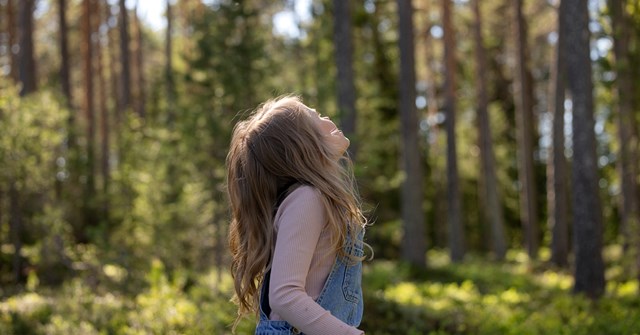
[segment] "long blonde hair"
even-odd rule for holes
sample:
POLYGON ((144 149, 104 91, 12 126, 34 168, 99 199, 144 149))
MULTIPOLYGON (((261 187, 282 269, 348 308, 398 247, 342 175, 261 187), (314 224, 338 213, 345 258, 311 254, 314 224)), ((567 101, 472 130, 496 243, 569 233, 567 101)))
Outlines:
POLYGON ((229 234, 229 246, 233 258, 231 268, 235 289, 235 301, 238 305, 238 316, 233 326, 234 330, 241 318, 251 313, 258 315, 259 307, 259 289, 265 272, 269 266, 274 250, 274 217, 278 195, 288 184, 299 183, 313 186, 320 191, 330 232, 332 249, 342 256, 353 257, 345 254, 343 247, 346 241, 356 241, 356 235, 363 230, 366 223, 355 184, 350 160, 346 154, 339 158, 323 140, 322 135, 314 123, 308 108, 296 96, 286 96, 263 103, 245 120, 237 123, 234 129, 227 159, 227 187, 231 210, 231 222, 229 234))

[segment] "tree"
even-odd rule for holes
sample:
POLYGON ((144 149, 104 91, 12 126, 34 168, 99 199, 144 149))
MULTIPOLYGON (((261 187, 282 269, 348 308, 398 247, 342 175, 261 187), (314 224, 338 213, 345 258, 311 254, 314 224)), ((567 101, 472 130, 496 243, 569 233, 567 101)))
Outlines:
POLYGON ((619 159, 617 167, 620 175, 621 187, 621 230, 625 239, 624 241, 625 249, 634 250, 637 254, 638 275, 640 279, 640 239, 636 236, 640 235, 640 212, 638 198, 637 168, 638 154, 638 139, 634 128, 636 123, 634 119, 633 96, 633 78, 630 70, 629 49, 629 21, 625 12, 626 0, 610 0, 609 3, 612 26, 613 30, 614 52, 616 64, 616 89, 618 104, 617 124, 618 128, 619 148, 618 155, 619 159))
POLYGON ((83 59, 84 87, 83 107, 86 120, 86 171, 85 169, 86 180, 83 203, 84 221, 80 235, 80 239, 84 240, 88 238, 84 229, 85 225, 95 225, 96 218, 93 209, 93 201, 95 198, 95 161, 94 157, 95 135, 95 123, 94 88, 93 81, 94 77, 93 56, 94 52, 92 39, 93 33, 92 19, 93 13, 93 0, 83 0, 82 33, 83 33, 82 48, 83 59))
POLYGON ((423 197, 423 187, 421 159, 421 153, 419 147, 417 110, 415 104, 415 64, 413 22, 413 9, 411 0, 398 0, 399 26, 400 72, 399 91, 402 140, 401 153, 402 166, 405 173, 405 179, 402 185, 402 215, 404 230, 402 248, 402 257, 415 266, 422 268, 426 267, 426 245, 424 227, 424 215, 422 207, 423 197))
MULTIPOLYGON (((117 52, 119 48, 117 46, 117 36, 119 30, 109 25, 107 30, 108 46, 109 74, 111 85, 110 83, 111 89, 110 94, 113 102, 113 106, 115 106, 114 120, 114 124, 116 127, 120 125, 121 121, 121 115, 119 109, 121 106, 120 98, 119 81, 120 76, 116 65, 118 61, 117 52)), ((115 20, 116 18, 111 9, 113 7, 108 1, 105 5, 106 16, 106 21, 109 22, 113 19, 115 20)))
POLYGON ((171 0, 166 0, 166 12, 167 24, 165 40, 165 58, 166 62, 165 67, 166 92, 167 104, 167 123, 171 126, 175 120, 175 113, 174 109, 175 99, 175 86, 173 72, 173 54, 172 42, 173 20, 171 0))
POLYGON ((457 162, 457 153, 455 127, 456 101, 456 79, 455 74, 456 68, 455 51, 455 40, 453 26, 451 20, 451 0, 442 0, 442 16, 444 33, 445 81, 445 94, 446 98, 445 107, 446 119, 445 124, 447 136, 447 198, 448 206, 447 215, 449 228, 448 235, 451 258, 454 261, 461 261, 464 256, 464 231, 462 221, 462 211, 457 162))
POLYGON ((574 234, 575 255, 574 292, 583 293, 592 298, 598 298, 603 294, 605 285, 603 260, 602 255, 602 214, 599 195, 595 137, 594 128, 593 86, 589 42, 590 44, 589 19, 587 2, 580 0, 563 0, 566 4, 566 10, 560 12, 561 24, 565 30, 566 34, 565 54, 566 58, 568 88, 573 102, 573 186, 574 234))
MULTIPOLYGON (((71 89, 70 70, 69 62, 68 39, 68 27, 66 15, 66 0, 58 0, 58 6, 59 16, 60 52, 61 60, 60 77, 63 93, 67 101, 67 106, 71 107, 73 101, 71 89)), ((71 125, 74 121, 70 121, 71 125)))
POLYGON ((119 95, 119 104, 118 113, 122 115, 126 109, 131 106, 131 85, 130 62, 129 30, 128 15, 128 11, 125 4, 126 0, 119 0, 120 16, 119 25, 120 23, 120 51, 121 67, 119 88, 120 86, 119 95))
POLYGON ((19 80, 22 85, 20 92, 21 97, 30 93, 35 92, 37 84, 36 83, 36 68, 34 52, 33 32, 34 26, 33 24, 34 0, 24 0, 19 2, 19 45, 20 45, 18 57, 17 57, 19 64, 19 80))
POLYGON ((7 23, 6 30, 8 37, 7 46, 7 50, 9 54, 9 60, 10 70, 9 77, 15 81, 13 82, 19 82, 19 70, 18 72, 19 63, 17 55, 14 51, 14 47, 18 41, 16 41, 17 37, 16 27, 17 29, 15 10, 15 6, 13 0, 7 0, 5 5, 6 9, 6 25, 7 23))
MULTIPOLYGON (((355 107, 356 96, 353 71, 353 51, 351 29, 351 2, 340 0, 334 0, 334 34, 335 56, 337 71, 337 85, 338 107, 341 123, 341 127, 347 137, 351 138, 355 134, 356 116, 356 105, 355 107)), ((354 142, 350 147, 350 151, 353 157, 355 157, 357 147, 354 142)))
POLYGON ((566 78, 565 73, 565 57, 564 53, 565 43, 565 32, 560 22, 560 17, 565 10, 566 2, 562 1, 558 9, 558 37, 555 50, 555 58, 551 69, 550 90, 550 112, 552 123, 552 140, 550 156, 547 163, 547 187, 548 213, 549 226, 551 230, 551 262, 560 267, 566 267, 568 263, 569 244, 568 217, 568 196, 567 173, 567 164, 565 156, 564 111, 566 78))
POLYGON ((488 101, 486 89, 487 83, 486 66, 487 68, 486 53, 482 36, 482 19, 479 0, 473 0, 473 9, 475 18, 474 25, 474 32, 476 67, 477 113, 479 133, 479 140, 480 154, 482 169, 482 190, 487 206, 485 213, 490 226, 491 232, 492 249, 497 259, 501 260, 505 258, 507 248, 505 238, 503 216, 495 170, 495 157, 493 148, 489 117, 487 109, 488 101))
POLYGON ((101 212, 103 218, 108 220, 109 216, 109 199, 110 169, 110 142, 110 124, 109 111, 107 106, 108 96, 108 86, 105 74, 104 55, 103 47, 106 43, 108 32, 103 35, 100 29, 100 25, 104 22, 108 22, 110 4, 106 1, 101 1, 96 4, 96 11, 98 20, 94 20, 95 24, 95 31, 100 35, 96 44, 97 66, 97 73, 99 89, 98 90, 99 99, 100 135, 101 153, 100 157, 102 181, 102 190, 103 196, 101 212), (99 11, 103 7, 107 9, 104 11, 99 11))
POLYGON ((516 100, 516 120, 518 151, 518 176, 520 187, 520 197, 521 219, 524 230, 526 246, 529 257, 533 259, 537 258, 538 248, 538 220, 536 194, 533 160, 533 130, 534 124, 533 120, 532 91, 527 61, 527 41, 526 24, 522 10, 523 0, 514 0, 513 4, 515 31, 516 68, 514 81, 516 100))
POLYGON ((136 90, 137 92, 135 109, 139 117, 144 118, 146 114, 145 101, 146 97, 145 86, 146 85, 144 69, 143 39, 142 26, 139 17, 137 3, 134 12, 134 21, 136 29, 135 58, 136 90))

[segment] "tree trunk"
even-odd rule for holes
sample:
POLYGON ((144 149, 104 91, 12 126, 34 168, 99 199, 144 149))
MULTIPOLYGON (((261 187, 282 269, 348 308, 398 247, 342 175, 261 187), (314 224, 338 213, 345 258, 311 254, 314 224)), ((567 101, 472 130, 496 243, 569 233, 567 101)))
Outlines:
MULTIPOLYGON (((108 220, 110 211, 109 208, 109 191, 110 177, 109 162, 110 152, 109 133, 110 123, 107 102, 108 98, 107 94, 108 90, 108 85, 105 78, 104 51, 102 47, 107 36, 102 36, 99 28, 103 20, 96 20, 97 23, 95 31, 99 33, 100 37, 96 45, 97 63, 97 74, 99 87, 100 123, 100 135, 101 151, 100 149, 101 158, 100 162, 102 179, 102 188, 103 198, 101 206, 102 216, 104 220, 108 220)), ((104 22, 108 22, 109 14, 99 10, 101 5, 108 9, 110 5, 106 2, 102 1, 97 4, 96 13, 105 13, 104 22)))
POLYGON ((129 44, 128 19, 128 12, 125 4, 125 0, 119 0, 120 14, 120 40, 121 76, 119 86, 119 103, 118 114, 124 115, 125 110, 131 106, 130 100, 131 96, 130 52, 129 44))
POLYGON ((8 47, 10 67, 10 72, 9 77, 13 79, 14 83, 18 83, 20 79, 19 78, 19 72, 18 68, 19 66, 18 55, 15 51, 15 47, 18 43, 17 39, 18 39, 17 27, 15 11, 15 5, 13 0, 7 0, 6 7, 7 19, 8 47))
MULTIPOLYGON (((115 106, 114 123, 117 128, 121 123, 121 114, 119 108, 121 107, 119 85, 119 76, 117 62, 118 64, 118 56, 117 54, 118 48, 116 43, 118 30, 117 30, 109 26, 108 35, 108 41, 109 39, 108 47, 109 69, 109 75, 111 83, 111 96, 113 100, 113 106, 115 106)), ((107 0, 106 8, 107 22, 111 20, 114 16, 111 12, 112 5, 107 0)))
POLYGON ((33 34, 34 25, 33 22, 34 0, 23 0, 19 2, 19 38, 20 44, 18 57, 19 67, 19 80, 22 85, 20 92, 20 96, 24 96, 30 93, 35 92, 36 88, 36 75, 34 51, 33 34))
POLYGON ((621 183, 621 229, 624 239, 625 251, 630 250, 632 255, 636 256, 638 275, 640 279, 640 220, 640 212, 638 200, 637 166, 638 156, 638 139, 634 130, 635 125, 632 96, 633 88, 633 81, 629 57, 629 21, 625 12, 625 6, 627 1, 623 0, 610 1, 609 1, 613 30, 614 51, 616 62, 617 77, 616 89, 619 107, 617 121, 619 142, 618 167, 621 183))
POLYGON ((145 118, 146 113, 145 110, 145 80, 143 63, 143 43, 142 26, 138 14, 138 8, 136 4, 135 14, 136 38, 136 50, 135 54, 137 81, 137 92, 138 92, 136 104, 136 109, 137 113, 140 118, 145 118))
POLYGON ((473 0, 473 6, 475 21, 475 46, 476 68, 476 82, 477 98, 480 157, 481 156, 483 193, 487 206, 485 211, 487 221, 490 225, 491 231, 492 250, 498 260, 504 260, 506 253, 506 246, 502 208, 500 201, 498 186, 495 170, 495 159, 492 141, 489 116, 487 109, 488 101, 486 89, 487 85, 487 77, 486 70, 487 64, 484 44, 482 36, 482 19, 479 0, 473 0))
POLYGON ((526 23, 523 16, 522 9, 523 0, 514 0, 515 37, 516 53, 517 51, 515 78, 514 82, 516 99, 516 121, 518 148, 518 172, 520 188, 521 219, 524 231, 527 251, 530 258, 536 259, 538 251, 538 219, 533 159, 533 117, 530 81, 526 55, 528 50, 527 43, 526 23))
MULTIPOLYGON (((447 222, 446 224, 447 210, 445 205, 446 199, 446 192, 442 181, 447 179, 444 175, 444 168, 441 168, 434 160, 431 165, 429 181, 431 187, 434 191, 432 198, 433 213, 427 220, 433 228, 431 232, 433 246, 438 247, 445 248, 447 244, 447 222)), ((436 77, 436 63, 431 45, 430 34, 430 27, 426 27, 424 44, 425 48, 426 73, 425 77, 427 89, 426 91, 428 104, 428 119, 436 120, 438 112, 438 99, 436 77)), ((443 149, 439 141, 440 133, 439 124, 433 124, 429 129, 428 140, 429 152, 429 157, 441 157, 443 154, 443 149)))
POLYGON ((446 112, 447 152, 447 193, 448 209, 447 214, 449 226, 448 237, 451 256, 451 260, 455 262, 461 261, 465 255, 464 240, 464 231, 462 221, 462 214, 461 197, 459 189, 459 179, 457 163, 457 153, 455 127, 456 123, 455 119, 456 109, 456 82, 455 73, 456 69, 455 48, 455 40, 451 14, 451 0, 442 0, 443 16, 445 71, 446 76, 445 83, 445 93, 446 99, 445 108, 446 112))
POLYGON ((175 101, 175 88, 173 72, 172 41, 173 18, 171 0, 167 0, 166 5, 167 26, 166 31, 165 57, 166 61, 165 75, 167 96, 166 95, 167 103, 167 121, 169 126, 172 127, 175 121, 175 113, 174 109, 175 101))
POLYGON ((66 99, 66 104, 70 110, 73 102, 72 97, 70 74, 68 42, 68 28, 66 14, 66 0, 58 0, 59 13, 60 45, 61 66, 60 71, 60 76, 63 93, 66 99))
POLYGON ((83 0, 83 16, 82 25, 83 34, 82 49, 84 61, 84 101, 83 105, 86 119, 86 146, 86 180, 84 196, 84 225, 95 225, 96 216, 93 210, 95 195, 95 160, 94 156, 95 130, 93 79, 94 74, 93 67, 93 46, 92 38, 93 28, 92 24, 93 4, 93 0, 83 0))
POLYGON ((405 179, 402 185, 402 206, 401 210, 404 227, 402 250, 403 259, 420 268, 426 267, 426 250, 424 213, 422 208, 423 200, 423 187, 421 159, 421 154, 418 141, 418 117, 415 102, 415 64, 413 22, 413 9, 411 0, 398 0, 399 25, 400 71, 400 82, 399 86, 402 141, 401 155, 403 168, 405 173, 405 179))
MULTIPOLYGON (((351 14, 351 1, 334 0, 334 35, 335 57, 337 68, 337 83, 338 107, 341 123, 341 128, 347 137, 355 139, 356 123, 356 95, 354 82, 353 63, 353 52, 351 28, 352 23, 351 14)), ((351 144, 349 151, 354 159, 357 151, 357 141, 351 144)))
POLYGON ((567 165, 565 156, 564 111, 566 76, 564 48, 565 48, 565 33, 559 19, 567 4, 562 0, 558 10, 558 37, 555 58, 551 71, 550 107, 550 113, 552 121, 552 142, 550 154, 547 164, 547 194, 549 227, 552 233, 551 248, 551 263, 563 268, 568 266, 569 243, 567 165))
POLYGON ((603 234, 602 223, 602 214, 599 194, 595 136, 594 127, 593 87, 590 54, 590 39, 588 10, 586 1, 580 0, 562 0, 567 3, 566 11, 561 12, 561 23, 565 29, 566 35, 565 53, 566 59, 568 88, 571 94, 573 102, 573 203, 574 215, 575 279, 574 292, 583 293, 592 298, 598 298, 603 294, 605 285, 602 245, 603 234))

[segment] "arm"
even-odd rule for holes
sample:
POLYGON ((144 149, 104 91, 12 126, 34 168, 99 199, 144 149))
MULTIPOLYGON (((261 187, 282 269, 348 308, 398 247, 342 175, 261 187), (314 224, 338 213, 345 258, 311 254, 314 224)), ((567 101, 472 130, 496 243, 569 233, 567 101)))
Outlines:
POLYGON ((309 186, 302 186, 291 194, 282 204, 280 210, 282 214, 280 218, 274 255, 272 265, 269 293, 271 308, 279 316, 301 331, 309 335, 320 334, 363 334, 363 332, 339 320, 315 302, 306 292, 305 285, 311 262, 322 231, 325 225, 326 218, 320 195, 317 190, 309 186))

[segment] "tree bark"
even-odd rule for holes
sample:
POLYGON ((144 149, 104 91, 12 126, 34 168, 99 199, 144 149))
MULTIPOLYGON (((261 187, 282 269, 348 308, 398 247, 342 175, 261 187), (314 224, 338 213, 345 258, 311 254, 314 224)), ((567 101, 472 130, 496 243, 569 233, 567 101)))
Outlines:
MULTIPOLYGON (((433 229, 430 233, 432 237, 432 246, 437 247, 445 248, 447 244, 447 222, 446 224, 447 210, 445 205, 446 197, 446 192, 443 182, 446 178, 444 169, 432 162, 428 180, 430 187, 434 190, 432 203, 433 209, 432 216, 428 217, 426 221, 430 222, 433 229)), ((436 62, 431 45, 430 34, 430 27, 427 27, 425 34, 425 61, 427 88, 426 92, 428 104, 428 118, 434 120, 438 117, 438 96, 436 78, 436 62)), ((428 145, 429 147, 427 160, 431 157, 441 157, 443 154, 443 148, 439 142, 440 130, 438 124, 432 124, 429 129, 428 145)))
POLYGON ((462 214, 461 197, 459 189, 459 179, 457 163, 457 153, 455 127, 456 123, 455 119, 456 109, 456 82, 455 71, 456 67, 455 50, 455 41, 451 10, 451 0, 442 0, 443 16, 445 71, 446 75, 445 84, 445 98, 447 145, 447 189, 448 209, 447 214, 449 227, 448 236, 451 258, 452 261, 457 262, 462 260, 465 254, 464 241, 464 231, 462 221, 462 214))
POLYGON ((19 63, 19 80, 22 85, 20 91, 20 96, 24 96, 35 91, 37 87, 36 80, 36 69, 34 53, 33 31, 34 29, 33 20, 34 4, 34 0, 23 0, 19 2, 19 38, 20 44, 18 57, 17 59, 19 63))
POLYGON ((426 268, 426 250, 424 213, 422 208, 423 200, 423 182, 422 177, 421 154, 418 143, 418 117, 415 102, 415 63, 413 23, 413 9, 411 0, 397 0, 399 21, 400 77, 399 87, 402 139, 401 155, 402 159, 402 166, 405 173, 405 179, 402 185, 402 206, 401 210, 404 228, 402 251, 403 259, 420 268, 426 268))
POLYGON ((172 40, 173 18, 171 0, 167 0, 166 5, 166 10, 167 24, 165 41, 165 57, 166 61, 165 74, 167 97, 167 121, 169 126, 172 127, 175 121, 175 113, 174 109, 175 101, 175 88, 173 72, 173 59, 172 40))
MULTIPOLYGON (((334 0, 334 34, 335 56, 337 71, 337 85, 338 107, 341 123, 342 130, 348 138, 355 139, 356 123, 356 94, 354 81, 353 62, 353 52, 351 27, 352 23, 351 12, 351 1, 334 0)), ((357 141, 353 141, 349 149, 351 156, 355 159, 357 148, 357 141)))
POLYGON ((602 254, 602 212, 599 194, 595 136, 594 127, 593 87, 590 54, 590 48, 589 15, 586 1, 580 0, 562 0, 567 3, 566 11, 561 13, 561 23, 566 30, 566 42, 565 46, 568 88, 571 94, 573 102, 573 202, 574 216, 575 276, 574 292, 583 293, 592 298, 598 298, 603 294, 605 286, 604 269, 602 254))
POLYGON ((609 4, 613 29, 614 51, 617 75, 616 90, 619 108, 617 120, 619 144, 618 163, 618 170, 621 177, 621 229, 624 239, 625 251, 630 250, 633 256, 635 253, 638 275, 640 279, 640 230, 640 212, 638 198, 637 167, 638 155, 638 139, 635 133, 636 122, 634 115, 632 96, 633 88, 633 81, 629 55, 629 43, 630 39, 629 28, 629 20, 625 12, 626 0, 609 0, 609 4))
POLYGON ((14 83, 18 83, 20 79, 19 78, 19 66, 18 55, 16 51, 17 41, 18 37, 15 10, 15 5, 13 0, 7 0, 6 7, 7 19, 8 47, 10 67, 10 72, 9 77, 13 79, 14 83))
POLYGON ((120 115, 124 115, 125 110, 131 106, 131 87, 130 60, 129 35, 128 12, 125 4, 125 0, 119 0, 120 16, 119 25, 120 23, 120 47, 121 69, 120 75, 121 75, 119 86, 119 104, 118 112, 120 115))
POLYGON ((487 85, 487 79, 486 69, 487 65, 485 48, 482 36, 482 18, 480 8, 480 0, 473 0, 473 8, 475 19, 474 23, 476 71, 477 108, 478 118, 479 142, 482 171, 482 191, 486 201, 487 207, 485 211, 491 230, 492 249, 497 259, 501 260, 505 258, 507 248, 505 238, 503 215, 495 169, 495 157, 493 148, 489 117, 487 109, 488 101, 486 89, 487 85))
MULTIPOLYGON (((108 47, 109 69, 109 75, 111 83, 111 89, 110 93, 113 100, 113 106, 115 106, 114 120, 115 128, 121 124, 121 114, 119 108, 121 108, 119 85, 119 80, 120 76, 118 70, 118 56, 117 54, 118 48, 116 43, 118 30, 109 26, 108 35, 108 41, 109 39, 108 47)), ((112 5, 107 1, 105 9, 106 11, 107 23, 115 16, 111 12, 112 5)))
POLYGON ((66 0, 58 0, 59 13, 60 45, 61 66, 60 71, 60 76, 62 87, 62 91, 66 99, 67 106, 68 106, 70 110, 73 102, 72 97, 70 74, 68 42, 68 27, 66 15, 66 0))
POLYGON ((553 63, 550 82, 551 83, 550 96, 553 100, 549 103, 552 122, 552 142, 550 156, 547 163, 547 194, 549 227, 552 233, 551 250, 551 263, 563 268, 568 266, 569 242, 568 207, 567 163, 565 157, 564 110, 566 80, 566 70, 564 50, 565 46, 565 31, 560 23, 560 17, 566 9, 566 2, 561 1, 558 10, 558 38, 555 53, 555 59, 553 63))
MULTIPOLYGON (((108 96, 107 97, 108 85, 105 76, 105 72, 103 43, 106 39, 108 32, 105 34, 104 39, 100 30, 100 25, 103 21, 99 19, 97 22, 95 31, 99 33, 100 37, 96 44, 97 66, 97 73, 99 88, 98 90, 100 111, 100 142, 101 146, 100 155, 100 163, 102 179, 102 188, 103 198, 101 206, 102 216, 104 220, 108 220, 110 212, 109 207, 109 196, 110 174, 109 164, 110 150, 109 135, 110 125, 109 112, 107 104, 108 96)), ((100 11, 102 5, 109 10, 109 3, 105 1, 100 1, 96 9, 97 16, 101 15, 98 13, 104 13, 104 18, 104 22, 108 22, 110 12, 100 11)))
POLYGON ((527 41, 526 24, 522 11, 523 0, 517 0, 513 2, 515 28, 516 64, 515 78, 514 82, 516 99, 516 121, 518 149, 518 171, 520 188, 521 219, 524 231, 526 246, 529 257, 533 259, 537 258, 539 238, 538 219, 533 160, 533 107, 530 93, 531 89, 526 55, 528 50, 527 41))
MULTIPOLYGON (((83 0, 83 12, 82 29, 83 33, 82 50, 84 61, 83 65, 84 77, 84 100, 83 102, 86 121, 86 151, 86 179, 84 195, 84 225, 95 225, 96 216, 93 210, 95 195, 95 160, 94 156, 95 134, 95 121, 94 92, 93 79, 94 75, 93 66, 93 44, 92 40, 93 28, 92 24, 93 4, 93 0, 83 0)), ((87 238, 87 236, 82 237, 87 238)))
POLYGON ((145 77, 144 73, 143 60, 143 41, 142 26, 138 14, 138 8, 136 4, 136 8, 134 14, 136 30, 136 47, 135 54, 137 81, 137 92, 138 92, 136 104, 136 109, 137 113, 140 118, 145 118, 146 114, 145 101, 145 77))

